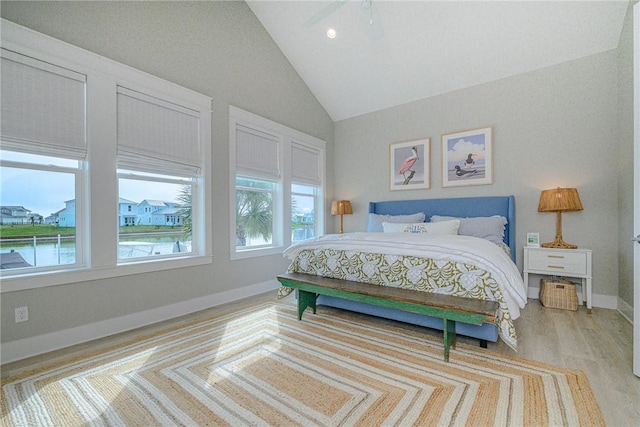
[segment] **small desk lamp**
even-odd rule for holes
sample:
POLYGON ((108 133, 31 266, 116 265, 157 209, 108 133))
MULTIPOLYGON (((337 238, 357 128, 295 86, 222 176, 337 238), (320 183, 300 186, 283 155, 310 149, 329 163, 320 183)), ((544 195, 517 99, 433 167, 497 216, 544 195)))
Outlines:
POLYGON ((545 190, 541 191, 538 210, 540 212, 556 212, 556 236, 554 242, 545 243, 541 244, 542 247, 568 249, 576 249, 577 245, 567 243, 562 240, 562 229, 561 218, 562 212, 577 211, 583 210, 577 189, 573 188, 561 188, 559 187, 555 189, 545 190))
POLYGON ((340 234, 344 233, 343 232, 343 214, 352 214, 352 208, 349 200, 338 200, 332 202, 331 211, 331 215, 340 215, 340 234))

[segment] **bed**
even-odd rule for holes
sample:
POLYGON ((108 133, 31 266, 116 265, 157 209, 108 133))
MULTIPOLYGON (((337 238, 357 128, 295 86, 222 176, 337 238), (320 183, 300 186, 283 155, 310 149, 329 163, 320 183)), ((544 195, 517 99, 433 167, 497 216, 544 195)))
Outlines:
MULTIPOLYGON (((459 323, 457 334, 479 339, 482 346, 501 339, 512 348, 517 348, 517 337, 513 323, 526 303, 526 289, 516 265, 515 230, 515 198, 511 196, 480 197, 370 202, 367 232, 322 236, 292 245, 283 254, 292 260, 288 271, 319 275, 333 278, 359 281, 376 285, 393 286, 498 301, 500 309, 495 324, 472 325, 459 323), (495 223, 502 224, 498 234, 495 223)), ((316 304, 333 307, 442 330, 441 319, 329 296, 319 296, 316 304)), ((291 291, 280 288, 280 297, 291 291)))

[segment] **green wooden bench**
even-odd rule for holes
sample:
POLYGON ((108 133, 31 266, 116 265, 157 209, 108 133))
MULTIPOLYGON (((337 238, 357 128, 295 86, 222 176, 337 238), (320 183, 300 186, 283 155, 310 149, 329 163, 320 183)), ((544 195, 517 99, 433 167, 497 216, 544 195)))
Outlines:
POLYGON ((477 325, 493 322, 499 305, 496 301, 481 300, 392 287, 374 285, 351 281, 323 277, 301 273, 288 273, 277 276, 278 281, 283 285, 298 290, 298 319, 302 320, 302 314, 308 306, 316 313, 316 299, 318 295, 327 295, 430 316, 443 319, 443 329, 444 361, 449 362, 449 351, 451 346, 455 347, 456 334, 455 329, 456 322, 462 322, 477 325))

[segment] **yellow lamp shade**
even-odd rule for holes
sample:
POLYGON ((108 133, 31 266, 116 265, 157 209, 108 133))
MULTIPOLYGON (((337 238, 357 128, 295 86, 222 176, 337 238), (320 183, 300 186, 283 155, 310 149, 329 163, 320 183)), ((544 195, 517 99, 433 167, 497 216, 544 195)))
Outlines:
POLYGON ((331 211, 331 215, 340 215, 340 233, 343 234, 343 214, 353 214, 351 204, 349 200, 338 200, 332 202, 331 211))

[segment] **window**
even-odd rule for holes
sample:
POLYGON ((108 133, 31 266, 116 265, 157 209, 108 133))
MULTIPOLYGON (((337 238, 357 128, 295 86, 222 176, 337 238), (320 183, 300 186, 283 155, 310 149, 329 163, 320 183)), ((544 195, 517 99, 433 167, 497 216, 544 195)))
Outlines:
POLYGON ((0 166, 1 170, 0 227, 20 225, 22 241, 9 241, 10 233, 2 227, 0 235, 1 271, 4 292, 210 263, 212 250, 210 233, 211 213, 207 211, 211 173, 211 98, 3 20, 1 66, 0 166), (20 263, 7 266, 16 259, 20 263))
POLYGON ((320 234, 318 225, 315 220, 316 213, 319 209, 322 191, 322 152, 316 148, 293 142, 291 148, 291 174, 292 178, 291 199, 292 221, 291 219, 292 242, 298 241, 314 237, 320 234))
POLYGON ((203 231, 198 217, 202 214, 192 206, 202 206, 197 184, 201 179, 200 113, 187 107, 124 87, 117 88, 118 125, 118 169, 119 189, 118 199, 119 209, 118 258, 121 263, 133 259, 152 257, 185 256, 193 252, 193 240, 204 241, 203 231), (121 208, 126 205, 126 212, 121 208))
POLYGON ((196 178, 144 173, 127 170, 118 170, 119 192, 119 207, 118 256, 120 263, 146 257, 159 257, 191 254, 193 245, 192 194, 198 194, 196 178), (136 208, 133 214, 128 214, 133 202, 136 208))
POLYGON ((235 186, 231 203, 231 216, 235 232, 231 237, 231 258, 236 259, 277 253, 292 242, 322 234, 324 219, 323 213, 324 159, 325 142, 234 107, 230 107, 230 169, 235 186))
POLYGON ((314 186, 293 183, 291 193, 291 209, 292 213, 291 222, 291 241, 294 242, 311 238, 316 236, 315 214, 317 203, 318 188, 314 186))
POLYGON ((0 172, 1 180, 0 203, 1 208, 0 223, 1 236, 0 243, 2 269, 11 272, 53 270, 83 265, 83 240, 82 213, 76 208, 83 205, 81 188, 84 180, 82 161, 49 156, 37 155, 0 150, 0 172))
POLYGON ((273 244, 274 218, 274 200, 277 200, 277 183, 244 177, 236 177, 236 184, 236 249, 265 247, 273 244))
POLYGON ((86 109, 86 75, 2 48, 1 64, 1 132, 2 148, 0 152, 1 184, 0 250, 3 276, 82 266, 85 258, 83 241, 85 224, 83 190, 86 179, 83 171, 87 152, 85 127, 86 109))

